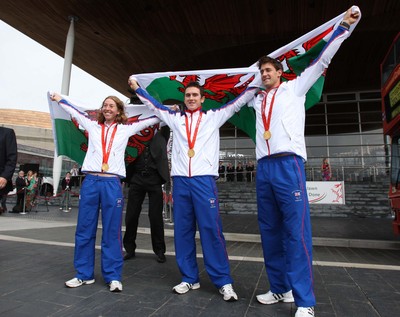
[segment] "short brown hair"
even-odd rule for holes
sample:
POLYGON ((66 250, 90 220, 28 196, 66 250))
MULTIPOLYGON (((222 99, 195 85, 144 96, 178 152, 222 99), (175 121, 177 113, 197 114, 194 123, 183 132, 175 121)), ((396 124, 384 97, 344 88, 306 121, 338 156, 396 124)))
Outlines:
POLYGON ((277 71, 280 70, 284 71, 283 70, 283 67, 281 63, 281 62, 276 59, 272 58, 268 56, 263 56, 258 60, 257 65, 260 70, 262 68, 260 67, 264 64, 268 63, 272 64, 277 71))
POLYGON ((200 96, 203 97, 204 95, 204 90, 203 86, 201 86, 198 82, 194 81, 192 81, 188 83, 185 88, 185 93, 187 89, 187 88, 192 87, 198 88, 200 91, 200 96))

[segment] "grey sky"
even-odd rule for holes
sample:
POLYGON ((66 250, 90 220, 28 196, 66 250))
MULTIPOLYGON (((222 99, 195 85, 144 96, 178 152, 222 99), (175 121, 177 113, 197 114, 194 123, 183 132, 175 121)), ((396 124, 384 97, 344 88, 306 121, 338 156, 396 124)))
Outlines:
MULTIPOLYGON (((0 63, 1 67, 0 76, 0 108, 31 110, 49 112, 47 100, 47 91, 53 91, 60 92, 61 86, 63 67, 63 58, 55 54, 46 48, 0 20, 0 63)), ((109 95, 115 95, 125 102, 128 98, 111 88, 77 67, 73 65, 71 76, 71 82, 69 91, 69 95, 84 102, 88 106, 98 108, 105 97, 109 95)))

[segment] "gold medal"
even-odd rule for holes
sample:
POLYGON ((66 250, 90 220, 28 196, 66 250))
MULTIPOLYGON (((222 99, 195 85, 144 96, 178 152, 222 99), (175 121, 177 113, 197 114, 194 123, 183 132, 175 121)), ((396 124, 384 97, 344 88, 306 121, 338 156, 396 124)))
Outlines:
POLYGON ((195 153, 196 152, 192 149, 189 149, 188 152, 189 159, 190 158, 194 157, 195 153))
POLYGON ((263 135, 263 136, 265 140, 269 140, 271 137, 271 132, 269 131, 265 131, 263 135))
POLYGON ((103 124, 101 125, 102 129, 101 140, 102 144, 103 162, 101 167, 102 171, 103 172, 107 172, 109 169, 108 160, 111 152, 112 146, 116 132, 117 132, 118 125, 116 123, 110 138, 107 149, 106 150, 107 139, 109 128, 114 125, 114 123, 107 129, 107 133, 105 133, 105 125, 103 124))

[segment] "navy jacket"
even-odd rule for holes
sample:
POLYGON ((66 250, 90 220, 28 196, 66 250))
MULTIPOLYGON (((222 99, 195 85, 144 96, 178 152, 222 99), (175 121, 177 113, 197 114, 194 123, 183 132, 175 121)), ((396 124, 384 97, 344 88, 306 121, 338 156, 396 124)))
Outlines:
POLYGON ((7 184, 5 188, 0 191, 0 195, 6 194, 13 189, 12 178, 16 167, 17 159, 17 145, 16 138, 14 130, 8 128, 0 127, 0 177, 7 179, 7 184))

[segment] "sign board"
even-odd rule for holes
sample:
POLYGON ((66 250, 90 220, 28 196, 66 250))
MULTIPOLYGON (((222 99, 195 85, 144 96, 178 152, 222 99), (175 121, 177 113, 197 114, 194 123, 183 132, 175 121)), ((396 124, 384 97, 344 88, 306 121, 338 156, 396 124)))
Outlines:
POLYGON ((306 183, 308 198, 310 204, 338 204, 345 205, 345 197, 344 182, 340 181, 307 181, 306 183))

